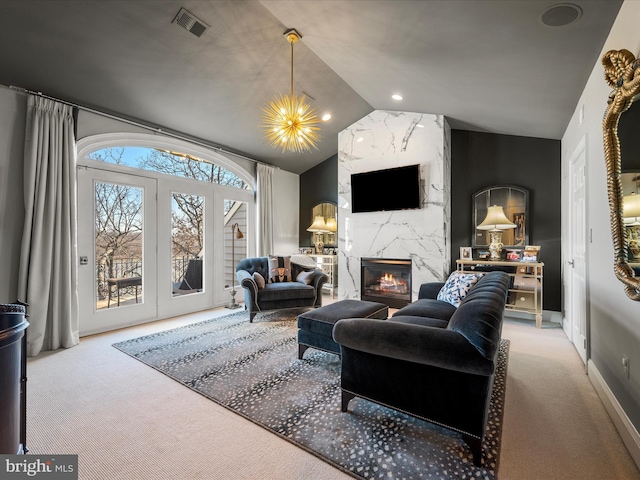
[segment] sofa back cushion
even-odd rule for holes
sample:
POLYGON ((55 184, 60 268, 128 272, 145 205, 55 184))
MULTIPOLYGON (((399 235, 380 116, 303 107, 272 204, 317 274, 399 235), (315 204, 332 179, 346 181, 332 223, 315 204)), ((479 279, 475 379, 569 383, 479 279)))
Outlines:
POLYGON ((510 276, 503 272, 492 272, 487 274, 472 287, 450 319, 447 329, 460 333, 487 359, 493 361, 497 353, 500 342, 503 316, 510 280, 510 276))

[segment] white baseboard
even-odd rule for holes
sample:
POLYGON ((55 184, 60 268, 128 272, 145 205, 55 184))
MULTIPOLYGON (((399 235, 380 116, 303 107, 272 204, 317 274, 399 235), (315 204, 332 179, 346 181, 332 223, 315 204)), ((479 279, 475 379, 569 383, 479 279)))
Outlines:
POLYGON ((592 360, 588 360, 588 376, 597 393, 604 405, 615 426, 637 467, 640 469, 640 435, 638 431, 631 422, 611 390, 602 377, 592 360))

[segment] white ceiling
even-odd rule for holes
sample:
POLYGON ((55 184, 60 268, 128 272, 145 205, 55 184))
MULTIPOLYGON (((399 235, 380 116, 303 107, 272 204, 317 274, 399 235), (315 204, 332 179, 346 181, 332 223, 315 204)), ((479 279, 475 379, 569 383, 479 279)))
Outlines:
POLYGON ((0 84, 22 87, 107 112, 179 132, 299 174, 337 153, 337 133, 375 109, 445 114, 452 128, 555 139, 561 138, 623 0, 568 0, 582 8, 582 18, 566 27, 548 27, 539 18, 548 6, 567 2, 539 0, 23 0, 1 0, 0 9, 0 84), (329 111, 334 117, 322 125, 320 149, 307 154, 283 153, 266 145, 260 128, 261 108, 274 94, 289 92, 290 47, 282 35, 287 28, 296 28, 304 37, 295 47, 295 89, 314 98, 313 104, 321 114, 329 111), (212 27, 199 38, 171 22, 182 6, 212 27), (391 100, 392 93, 402 93, 403 102, 391 100))

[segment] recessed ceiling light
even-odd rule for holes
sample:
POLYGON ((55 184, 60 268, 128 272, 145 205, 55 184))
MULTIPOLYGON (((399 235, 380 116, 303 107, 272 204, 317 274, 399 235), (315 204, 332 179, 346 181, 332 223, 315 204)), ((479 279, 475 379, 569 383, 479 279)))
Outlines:
POLYGON ((322 118, 323 121, 327 121, 332 118, 331 114, 327 113, 323 115, 322 118))
POLYGON ((399 100, 397 101, 403 100, 403 97, 401 95, 397 94, 393 94, 392 97, 395 100, 399 100))
POLYGON ((416 124, 416 127, 421 128, 425 128, 425 126, 421 124, 416 124))
POLYGON ((363 137, 359 137, 356 141, 358 143, 362 142, 364 140, 363 137))

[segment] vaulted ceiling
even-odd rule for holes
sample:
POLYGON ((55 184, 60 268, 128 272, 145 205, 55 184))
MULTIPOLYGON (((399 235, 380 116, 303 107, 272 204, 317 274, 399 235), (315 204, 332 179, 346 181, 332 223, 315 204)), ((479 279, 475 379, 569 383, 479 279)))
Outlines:
POLYGON ((453 128, 554 139, 561 138, 623 0, 570 0, 583 11, 579 20, 564 26, 547 26, 542 20, 543 12, 560 2, 541 0, 43 0, 1 0, 0 11, 0 84, 16 86, 184 134, 299 174, 337 153, 337 133, 375 109, 445 114, 453 128), (277 93, 289 93, 290 48, 282 34, 288 28, 296 28, 304 37, 295 47, 295 90, 309 95, 319 113, 331 113, 331 120, 322 124, 320 148, 304 154, 276 151, 265 142, 260 124, 263 105, 277 93), (209 27, 200 38, 172 21, 183 7, 209 27), (394 92, 405 97, 401 102, 390 98, 394 92))

